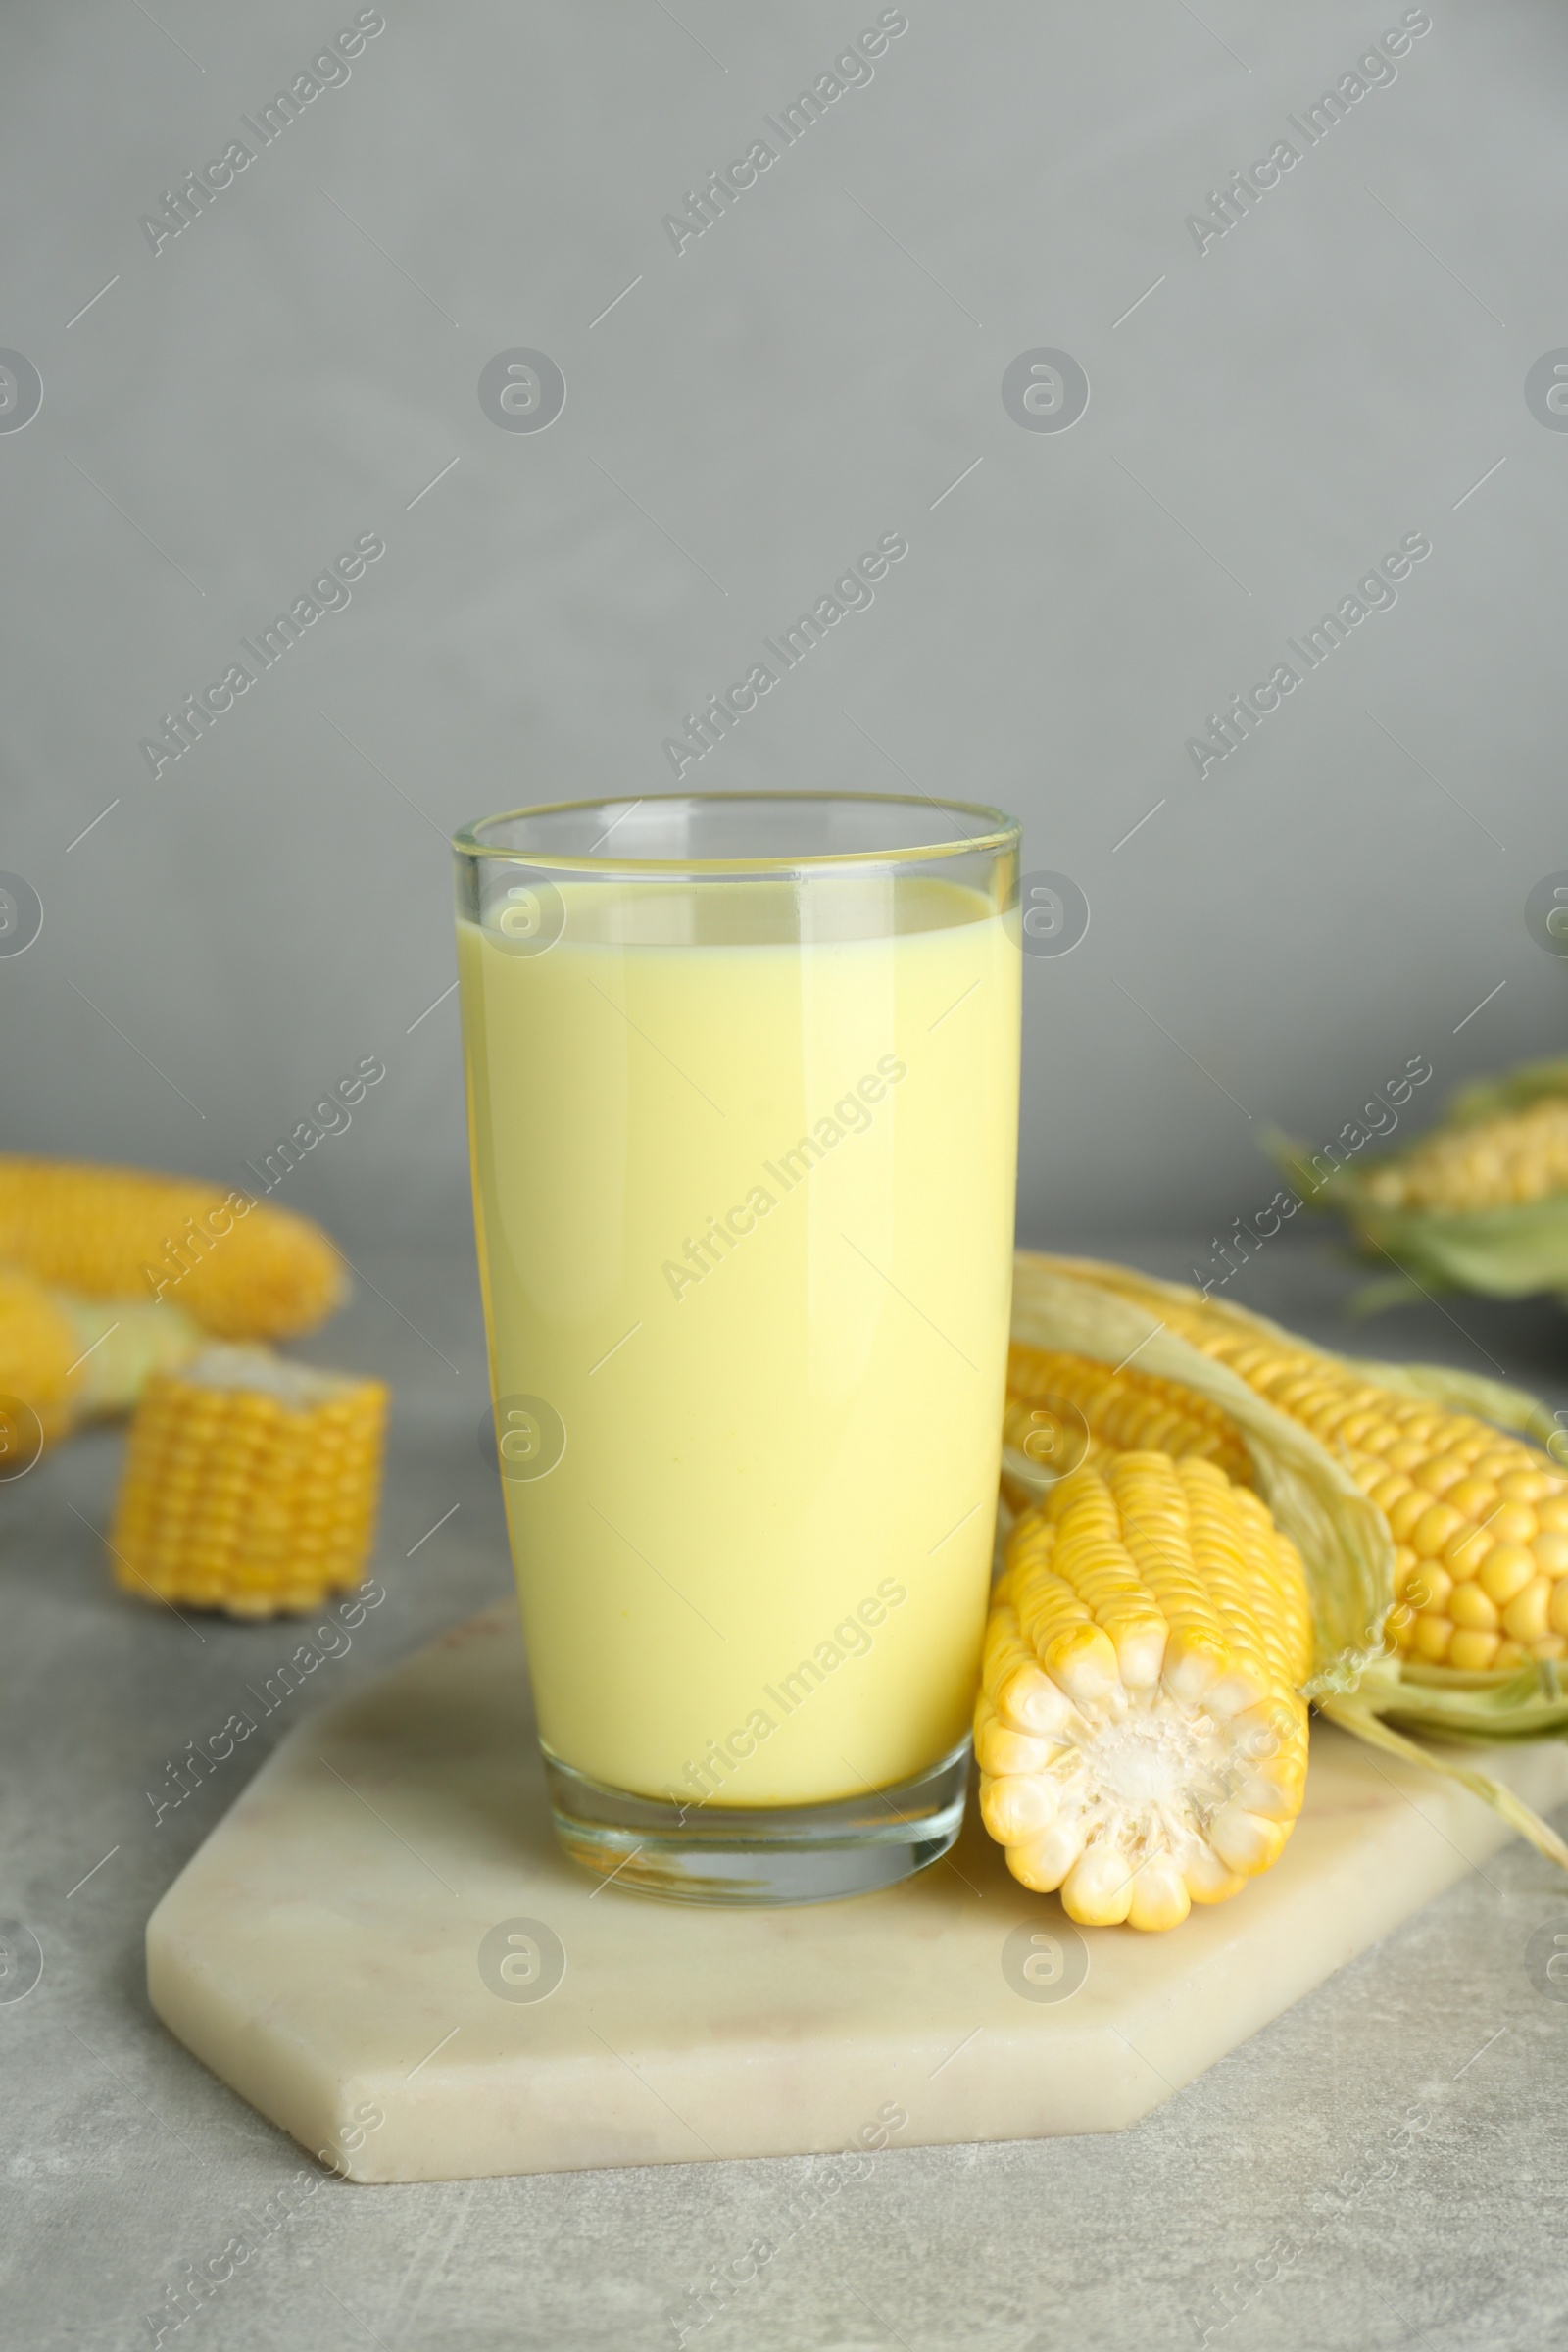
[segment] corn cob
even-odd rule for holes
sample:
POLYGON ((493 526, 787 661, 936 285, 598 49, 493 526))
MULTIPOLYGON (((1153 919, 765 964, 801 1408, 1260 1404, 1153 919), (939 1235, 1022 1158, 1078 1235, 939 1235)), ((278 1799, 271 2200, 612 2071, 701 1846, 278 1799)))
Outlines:
POLYGON ((319 1229, 302 1217, 220 1187, 140 1171, 0 1155, 0 1259, 43 1282, 96 1298, 158 1299, 176 1305, 206 1330, 223 1338, 280 1338, 314 1328, 340 1301, 345 1288, 341 1261, 319 1229))
POLYGON ((316 1608, 330 1590, 356 1583, 373 1538, 386 1391, 382 1383, 329 1374, 276 1358, 260 1348, 217 1346, 177 1371, 159 1373, 149 1382, 131 1425, 110 1547, 117 1582, 139 1595, 257 1618, 316 1608))
POLYGON ((1568 1100, 1544 1099, 1520 1111, 1479 1123, 1439 1130, 1413 1150, 1369 1170, 1364 1183, 1368 1199, 1381 1206, 1468 1212, 1534 1201, 1568 1190, 1568 1100))
POLYGON ((1284 1138, 1273 1138, 1270 1147, 1307 1206, 1344 1213, 1366 1252, 1394 1268, 1362 1295, 1368 1306, 1417 1297, 1422 1289, 1456 1288, 1502 1296, 1568 1290, 1568 1060, 1536 1064, 1464 1091, 1451 1104, 1445 1123, 1401 1151, 1347 1162, 1328 1171, 1284 1138))
MULTIPOLYGON (((1568 1656, 1568 1484, 1535 1448, 1479 1421, 1379 1386, 1313 1349, 1269 1348, 1246 1335, 1201 1331, 1201 1316, 1185 1320, 1177 1309, 1165 1321, 1208 1355, 1237 1372, 1261 1396, 1301 1422, 1340 1457, 1388 1521, 1395 1544, 1395 1606, 1388 1625, 1400 1648, 1427 1665, 1447 1664, 1466 1672, 1516 1669, 1526 1657, 1555 1660, 1568 1656)), ((1126 1372, 1014 1346, 1009 1379, 1015 1397, 1022 1378, 1059 1397, 1088 1396, 1090 1436, 1102 1446, 1158 1446, 1182 1456, 1200 1449, 1175 1433, 1147 1382, 1135 1391, 1126 1372)), ((1244 1450, 1240 1435, 1213 1406, 1206 1408, 1229 1433, 1210 1442, 1244 1450)))
POLYGON ((41 1451, 82 1421, 125 1408, 154 1368, 183 1360, 200 1347, 200 1334, 178 1310, 141 1301, 92 1301, 50 1290, 13 1268, 0 1268, 0 1477, 20 1475, 41 1451))
POLYGON ((38 1446, 56 1442, 70 1426, 69 1369, 77 1351, 74 1327, 62 1306, 40 1286, 9 1269, 0 1269, 0 1407, 8 1417, 3 1465, 12 1476, 37 1454, 38 1446))
POLYGON ((1009 1351, 1004 1429, 1004 1491, 1012 1509, 1021 1510, 1048 1477, 1062 1477, 1082 1461, 1097 1462, 1107 1452, 1140 1449, 1214 1460, 1233 1483, 1252 1484, 1251 1461, 1239 1431, 1222 1411, 1181 1385, 1129 1369, 1115 1370, 1089 1357, 1014 1345, 1009 1351))
POLYGON ((983 1818, 1014 1876, 1031 1888, 1057 1889, 1075 1921, 1157 1930, 1179 1925, 1193 1902, 1222 1901, 1277 1858, 1300 1809, 1306 1769, 1307 1710, 1296 1690, 1311 1666, 1311 1610, 1300 1558, 1254 1493, 1233 1484, 1211 1459, 1129 1450, 1068 1474, 1012 1531, 988 1628, 975 1730, 983 1818))
MULTIPOLYGON (((1440 1737, 1494 1740, 1568 1733, 1568 1704, 1557 1667, 1568 1651, 1568 1483, 1542 1452, 1493 1423, 1541 1428, 1542 1408, 1501 1385, 1432 1367, 1361 1365, 1313 1348, 1258 1316, 1115 1266, 1020 1255, 1015 1283, 1014 1337, 1036 1349, 1062 1346, 1118 1364, 1131 1351, 1228 1413, 1251 1455, 1259 1487, 1303 1552, 1316 1619, 1313 1667, 1302 1692, 1361 1737, 1462 1779, 1551 1857, 1568 1867, 1568 1848, 1507 1790, 1486 1776, 1432 1755, 1380 1719, 1440 1737)), ((1121 1431, 1136 1435, 1136 1413, 1125 1405, 1121 1431)))
POLYGON ((1516 1669, 1528 1656, 1552 1661, 1568 1656, 1568 1483, 1540 1450, 1475 1417, 1368 1380, 1359 1368, 1270 1331, 1251 1317, 1238 1329, 1232 1310, 1161 1298, 1165 1326, 1240 1376, 1260 1396, 1308 1428, 1341 1460, 1387 1520, 1395 1544, 1396 1606, 1389 1630, 1415 1661, 1472 1672, 1516 1669))

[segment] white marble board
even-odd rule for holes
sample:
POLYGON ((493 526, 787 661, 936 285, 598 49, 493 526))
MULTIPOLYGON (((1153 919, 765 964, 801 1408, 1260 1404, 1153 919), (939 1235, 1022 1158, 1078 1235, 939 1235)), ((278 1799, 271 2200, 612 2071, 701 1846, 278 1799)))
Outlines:
MULTIPOLYGON (((533 1733, 515 1607, 504 1602, 456 1629, 359 1694, 318 1712, 280 1746, 158 1905, 146 1931, 150 1998, 169 2029, 260 2112, 359 2181, 402 2181, 837 2150, 889 2137, 903 2145, 1003 2140, 1125 2129, 1500 1846, 1508 1833, 1475 1797, 1317 1725, 1302 1818, 1281 1863, 1232 1902, 1200 1912, 1169 1936, 1087 1930, 1088 1977, 1063 1998, 1080 1947, 1056 1901, 1019 1888, 971 1815, 954 1855, 898 1888, 837 1904, 759 1912, 704 1910, 657 1902, 591 1880, 558 1852, 533 1733), (1029 1978, 1021 1973, 1018 1931, 1050 1937, 1029 1978)), ((1489 1762, 1540 1809, 1568 1798, 1568 1744, 1508 1750, 1489 1762)))

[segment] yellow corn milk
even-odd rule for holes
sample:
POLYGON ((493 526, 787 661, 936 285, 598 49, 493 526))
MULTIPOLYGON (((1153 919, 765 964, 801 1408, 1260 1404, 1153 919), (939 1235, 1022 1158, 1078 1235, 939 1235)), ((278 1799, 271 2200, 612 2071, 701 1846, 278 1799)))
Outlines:
POLYGON ((1021 963, 1015 921, 956 883, 875 874, 837 882, 563 883, 561 936, 534 954, 465 918, 458 938, 475 1204, 510 1530, 542 1738, 552 1755, 609 1787, 676 1802, 769 1807, 835 1799, 897 1784, 942 1760, 965 1736, 987 1602, 1003 1411, 1014 1202, 1021 963))

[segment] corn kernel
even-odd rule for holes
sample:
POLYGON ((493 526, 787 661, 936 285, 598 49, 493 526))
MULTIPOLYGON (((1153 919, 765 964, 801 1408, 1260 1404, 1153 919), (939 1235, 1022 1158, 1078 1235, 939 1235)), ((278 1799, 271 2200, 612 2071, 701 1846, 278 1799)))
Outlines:
POLYGON ((1553 1530, 1543 1530, 1533 1541, 1530 1547, 1542 1572, 1555 1581, 1568 1573, 1568 1534, 1553 1530))
POLYGON ((1410 1543, 1417 1555, 1429 1559, 1440 1559, 1445 1544, 1450 1537, 1464 1528, 1466 1523, 1458 1511, 1442 1501, 1432 1504, 1416 1523, 1410 1534, 1410 1543))
POLYGON ((1472 1580, 1455 1587, 1448 1601, 1448 1612, 1457 1629, 1495 1632, 1499 1622, 1499 1613, 1495 1603, 1478 1582, 1472 1580))
POLYGON ((1479 1582, 1492 1599, 1502 1609, 1537 1576, 1534 1555, 1519 1544, 1496 1544, 1487 1555, 1478 1572, 1479 1582))
POLYGON ((1550 1581, 1539 1575, 1518 1592, 1501 1613, 1504 1632, 1513 1639, 1528 1645, 1547 1633, 1551 1591, 1550 1581))
POLYGON ((1464 1518, 1479 1525, 1487 1519, 1501 1499, 1499 1489, 1490 1481, 1476 1478, 1472 1474, 1448 1490, 1446 1498, 1464 1518))
POLYGON ((1413 1639, 1413 1646, 1418 1656, 1431 1663, 1441 1663, 1446 1656, 1454 1630, 1452 1622, 1445 1616, 1423 1613, 1416 1620, 1413 1639))
POLYGON ((1408 1542, 1414 1528, 1432 1505, 1432 1498, 1423 1488, 1413 1486, 1386 1512, 1391 1530, 1396 1543, 1408 1542))
POLYGON ((1531 1471, 1515 1471, 1507 1474, 1498 1483, 1498 1493, 1502 1499, 1510 1503, 1533 1504, 1560 1491, 1560 1482, 1549 1474, 1531 1471))

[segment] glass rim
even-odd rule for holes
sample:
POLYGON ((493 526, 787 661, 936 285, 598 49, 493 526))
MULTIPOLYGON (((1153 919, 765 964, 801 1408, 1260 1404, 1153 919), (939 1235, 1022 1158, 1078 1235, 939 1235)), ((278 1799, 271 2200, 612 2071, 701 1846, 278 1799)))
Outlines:
POLYGON ((468 821, 451 835, 452 848, 461 858, 487 858, 564 872, 658 877, 710 874, 789 875, 807 869, 895 865, 974 854, 997 855, 1021 841, 1021 821, 994 806, 923 795, 821 791, 754 793, 731 791, 647 794, 639 796, 598 796, 527 806, 468 821), (520 849, 480 839, 485 827, 580 810, 620 808, 627 815, 637 808, 673 803, 740 806, 762 803, 784 806, 798 803, 938 809, 946 814, 981 820, 975 833, 889 848, 710 858, 662 858, 520 849))

